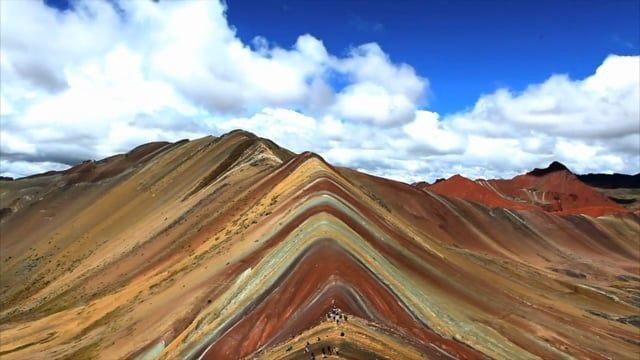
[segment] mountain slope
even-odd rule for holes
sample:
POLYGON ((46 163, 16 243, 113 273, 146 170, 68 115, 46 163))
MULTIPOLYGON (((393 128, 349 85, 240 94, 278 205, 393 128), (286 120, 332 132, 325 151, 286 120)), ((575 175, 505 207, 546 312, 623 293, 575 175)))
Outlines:
POLYGON ((465 199, 483 204, 493 208, 499 207, 520 210, 538 208, 548 212, 581 214, 593 216, 598 216, 609 213, 624 212, 625 208, 606 195, 584 183, 565 166, 558 162, 553 162, 546 168, 537 168, 525 174, 509 179, 478 180, 472 181, 457 175, 445 180, 430 184, 422 183, 417 187, 446 196, 465 199))
POLYGON ((640 350, 637 317, 640 300, 640 280, 638 276, 640 216, 624 211, 597 218, 546 212, 534 206, 525 210, 487 207, 343 168, 335 168, 313 153, 294 154, 250 133, 237 131, 218 138, 210 137, 161 146, 154 154, 110 176, 78 182, 72 173, 58 173, 32 178, 1 182, 0 204, 13 210, 1 220, 0 357, 5 358, 202 358, 209 359, 318 357, 324 352, 335 358, 560 358, 633 358, 640 350))
POLYGON ((436 183, 432 185, 423 186, 422 188, 427 189, 432 192, 447 196, 460 198, 485 204, 492 207, 496 207, 518 209, 524 209, 531 208, 528 204, 516 201, 501 194, 488 186, 483 186, 481 182, 476 182, 459 175, 455 175, 450 178, 436 183))
POLYGON ((616 174, 594 174, 578 175, 578 178, 583 182, 594 188, 614 202, 630 210, 640 210, 640 173, 634 175, 616 174))

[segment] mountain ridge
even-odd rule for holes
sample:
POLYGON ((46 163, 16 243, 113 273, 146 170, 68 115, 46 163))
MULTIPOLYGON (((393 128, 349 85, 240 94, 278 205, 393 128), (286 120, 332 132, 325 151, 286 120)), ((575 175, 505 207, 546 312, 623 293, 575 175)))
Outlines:
POLYGON ((493 208, 500 207, 515 209, 531 209, 536 207, 551 212, 578 213, 594 216, 598 216, 613 212, 620 212, 635 208, 640 202, 640 192, 634 191, 640 184, 634 184, 640 177, 628 176, 629 177, 602 174, 576 175, 564 165, 555 161, 545 168, 537 168, 524 174, 508 179, 471 180, 457 175, 430 184, 422 182, 413 185, 425 190, 434 191, 442 195, 461 198, 478 202, 493 208), (615 196, 619 193, 610 191, 624 187, 625 185, 632 194, 626 193, 621 199, 615 196), (602 189, 590 184, 605 185, 602 189), (461 178, 466 179, 465 184, 460 184, 461 178), (586 178, 589 183, 582 180, 586 178))
POLYGON ((52 358, 267 358, 271 359, 319 356, 354 358, 436 358, 441 355, 457 358, 611 357, 630 358, 639 350, 637 328, 632 325, 639 304, 637 300, 640 216, 630 211, 613 212, 599 217, 549 212, 534 206, 530 209, 490 208, 474 202, 332 165, 315 153, 292 154, 243 131, 224 136, 203 138, 174 145, 109 177, 66 185, 75 173, 1 182, 0 207, 12 206, 16 211, 1 220, 0 256, 0 320, 2 324, 0 355, 8 359, 41 356, 52 358), (600 341, 588 341, 599 333, 600 341))

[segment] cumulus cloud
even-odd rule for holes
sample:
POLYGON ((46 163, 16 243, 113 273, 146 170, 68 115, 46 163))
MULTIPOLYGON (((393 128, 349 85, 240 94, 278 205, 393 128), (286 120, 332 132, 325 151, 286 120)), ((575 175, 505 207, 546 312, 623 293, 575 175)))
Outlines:
POLYGON ((459 154, 463 152, 467 144, 467 139, 461 134, 452 129, 449 122, 439 121, 439 117, 438 113, 421 110, 415 112, 415 119, 411 122, 403 126, 406 136, 399 141, 405 141, 408 148, 414 152, 418 153, 437 154, 459 154))
MULTIPOLYGON (((334 163, 406 181, 429 180, 458 173, 475 178, 510 177, 559 159, 577 173, 612 172, 637 173, 640 169, 640 95, 640 57, 608 56, 591 76, 575 81, 564 75, 553 75, 541 84, 533 84, 519 94, 503 88, 481 97, 470 110, 443 117, 436 113, 424 110, 413 110, 410 120, 382 128, 363 125, 355 116, 345 117, 339 122, 339 131, 349 136, 338 136, 335 142, 322 130, 328 126, 317 121, 309 121, 296 136, 281 135, 274 129, 285 128, 279 123, 280 115, 246 119, 241 126, 260 133, 267 133, 281 143, 299 151, 312 148, 334 163)), ((362 104, 361 114, 367 114, 367 104, 376 109, 371 116, 385 112, 381 104, 364 100, 362 104)), ((340 95, 349 94, 349 89, 340 95)))
POLYGON ((481 96, 471 110, 449 116, 445 121, 459 133, 470 134, 475 139, 470 144, 465 155, 472 156, 492 147, 493 151, 505 151, 524 163, 540 165, 542 161, 561 160, 577 172, 636 172, 640 171, 640 56, 610 56, 605 59, 593 74, 581 80, 571 80, 567 75, 554 75, 542 83, 531 85, 519 94, 505 89, 500 89, 492 94, 481 96))
MULTIPOLYGON (((341 121, 370 121, 373 125, 408 121, 426 89, 428 83, 407 65, 395 64, 375 43, 358 46, 343 58, 328 53, 322 41, 308 34, 302 34, 290 48, 272 46, 267 39, 259 37, 250 44, 242 43, 226 20, 224 4, 215 1, 181 2, 120 1, 117 8, 106 2, 78 2, 73 10, 61 12, 40 2, 2 2, 0 68, 3 87, 0 92, 3 139, 3 175, 27 175, 12 168, 13 161, 44 159, 61 160, 60 153, 69 153, 60 164, 74 163, 84 158, 98 158, 122 151, 138 142, 200 136, 236 124, 242 126, 239 116, 258 119, 265 114, 284 117, 277 127, 286 122, 289 109, 295 108, 320 118, 319 126, 328 125, 334 139, 341 121), (367 117, 353 110, 356 98, 342 115, 338 109, 353 93, 375 85, 375 101, 383 104, 383 112, 367 117), (348 88, 336 90, 331 84, 331 77, 344 76, 348 88), (374 73, 377 66, 383 74, 374 73)), ((303 120, 296 118, 291 126, 303 127, 303 120)), ((359 91, 358 96, 366 96, 366 91, 359 91)))
POLYGON ((596 69, 595 74, 583 80, 572 81, 565 75, 554 75, 541 84, 531 85, 521 93, 515 94, 503 88, 492 94, 481 97, 477 102, 471 112, 461 114, 452 118, 460 127, 497 136, 513 133, 533 130, 557 136, 589 138, 616 138, 638 130, 640 115, 638 104, 640 90, 638 83, 640 76, 640 65, 637 57, 623 56, 610 56, 596 69), (502 123, 501 127, 491 126, 502 123))
POLYGON ((403 95, 389 93, 387 89, 382 86, 367 82, 353 85, 347 87, 339 94, 333 111, 339 116, 347 119, 360 122, 391 126, 406 123, 412 119, 415 115, 416 107, 411 101, 403 95))
POLYGON ((554 75, 519 92, 503 89, 481 96, 470 110, 445 116, 428 110, 429 81, 408 64, 396 63, 376 42, 354 46, 340 56, 329 53, 321 39, 303 33, 288 47, 277 46, 261 35, 244 44, 227 21, 224 4, 214 1, 153 2, 149 1, 78 2, 72 10, 61 12, 38 1, 0 1, 0 174, 7 176, 21 176, 53 169, 60 169, 84 160, 105 157, 148 141, 181 139, 221 133, 237 128, 247 129, 295 151, 312 150, 340 165, 406 181, 429 180, 458 173, 473 177, 507 177, 554 160, 562 161, 577 171, 640 171, 639 57, 610 56, 586 79, 571 79, 565 75, 554 75))

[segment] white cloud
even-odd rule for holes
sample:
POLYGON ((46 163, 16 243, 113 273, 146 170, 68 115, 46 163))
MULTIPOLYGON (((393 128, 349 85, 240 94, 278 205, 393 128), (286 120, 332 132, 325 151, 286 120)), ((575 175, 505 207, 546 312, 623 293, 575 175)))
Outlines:
POLYGON ((640 61, 638 56, 609 56, 598 68, 594 74, 583 80, 572 81, 565 75, 554 75, 544 82, 530 86, 520 94, 515 94, 505 89, 501 89, 492 94, 481 97, 470 112, 454 115, 452 119, 458 127, 490 135, 501 136, 518 132, 534 130, 543 133, 558 136, 590 138, 615 138, 639 130, 640 108, 637 104, 640 100, 640 61))
POLYGON ((349 75, 358 82, 367 82, 375 84, 387 89, 388 92, 401 95, 414 102, 419 101, 428 85, 428 81, 424 78, 417 76, 413 68, 405 64, 395 65, 391 63, 389 58, 376 43, 368 43, 352 49, 349 57, 336 64, 337 70, 349 75))
POLYGON ((380 85, 367 82, 355 84, 347 87, 338 95, 334 109, 335 115, 351 120, 385 126, 391 126, 405 123, 412 120, 415 115, 416 107, 408 98, 401 94, 395 94, 389 93, 387 89, 380 85))
POLYGON ((300 152, 306 150, 310 140, 316 138, 317 121, 313 117, 307 116, 293 110, 278 108, 265 108, 248 118, 236 118, 219 122, 215 125, 222 132, 226 132, 236 129, 244 129, 259 134, 295 151, 300 152))
POLYGON ((503 89, 479 98, 474 107, 469 111, 452 115, 445 119, 456 132, 475 136, 465 155, 470 156, 481 154, 486 158, 500 159, 503 155, 496 152, 506 151, 510 159, 501 159, 510 163, 514 159, 527 163, 526 159, 532 158, 535 165, 539 166, 551 160, 560 160, 575 171, 582 172, 614 171, 632 173, 640 171, 640 56, 610 56, 605 59, 592 75, 582 80, 571 80, 565 75, 554 75, 540 84, 533 84, 519 94, 503 89))
POLYGON ((452 130, 448 122, 440 121, 438 113, 420 110, 415 113, 415 119, 402 127, 406 135, 407 146, 411 149, 420 152, 426 152, 435 154, 460 153, 464 151, 467 143, 465 136, 452 130))
MULTIPOLYGON (((70 165, 85 158, 99 158, 144 141, 200 136, 233 126, 251 128, 238 118, 282 117, 274 131, 256 131, 267 137, 270 133, 294 134, 293 130, 279 131, 288 123, 287 129, 301 128, 305 119, 315 119, 303 115, 291 120, 286 114, 298 114, 286 108, 298 108, 322 119, 318 124, 327 125, 327 136, 336 140, 342 121, 332 109, 341 92, 330 85, 330 77, 340 73, 349 79, 348 84, 358 87, 362 78, 387 86, 377 99, 395 103, 408 92, 412 101, 418 101, 427 84, 407 65, 396 65, 378 48, 371 44, 354 50, 352 54, 342 58, 329 54, 321 41, 308 34, 301 35, 290 49, 270 45, 266 38, 256 38, 253 49, 236 37, 234 29, 227 23, 223 4, 214 1, 162 2, 125 1, 118 3, 124 15, 107 3, 97 2, 78 3, 73 11, 58 12, 41 2, 2 2, 0 67, 2 82, 0 97, 4 165, 0 172, 15 175, 27 175, 12 169, 12 161, 54 159, 70 165), (378 64, 399 79, 388 83, 381 77, 373 78, 354 65, 378 64), (19 144, 29 144, 31 151, 27 154, 19 144)), ((378 122, 394 121, 375 115, 378 122)), ((316 136, 312 131, 304 136, 316 136)), ((387 116, 396 116, 393 110, 387 116)))
POLYGON ((11 161, 0 159, 0 168, 3 169, 11 168, 12 172, 7 172, 2 174, 1 176, 8 176, 12 177, 18 174, 22 177, 24 173, 29 175, 43 173, 49 171, 57 171, 67 169, 68 165, 55 162, 47 161, 24 161, 20 160, 16 161, 11 161))
POLYGON ((74 11, 59 12, 37 1, 2 1, 0 15, 0 174, 20 176, 73 164, 88 158, 98 158, 127 150, 143 142, 197 137, 243 127, 295 151, 314 150, 331 162, 406 181, 429 179, 459 173, 474 177, 509 176, 558 159, 577 171, 640 171, 639 57, 610 56, 587 79, 573 80, 564 75, 555 75, 518 93, 505 89, 481 96, 471 110, 445 116, 426 110, 430 82, 409 65, 395 63, 375 42, 352 47, 344 57, 329 53, 321 39, 302 33, 290 47, 281 47, 258 35, 249 45, 242 42, 227 22, 224 5, 215 1, 166 2, 120 1, 121 14, 106 2, 78 2, 74 11))

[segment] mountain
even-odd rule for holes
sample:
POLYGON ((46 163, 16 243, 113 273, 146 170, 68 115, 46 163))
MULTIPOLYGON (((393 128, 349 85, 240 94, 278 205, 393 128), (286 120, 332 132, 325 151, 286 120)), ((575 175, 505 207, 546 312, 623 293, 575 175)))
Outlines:
POLYGON ((471 186, 484 194, 478 199, 464 199, 331 165, 314 153, 295 154, 243 130, 224 135, 174 143, 152 143, 104 160, 84 163, 66 171, 0 182, 0 206, 6 213, 0 221, 0 358, 5 359, 47 358, 166 359, 311 358, 326 354, 333 358, 365 359, 484 358, 635 358, 640 350, 640 273, 640 215, 612 204, 616 210, 597 217, 566 211, 565 195, 578 194, 577 210, 601 200, 566 174, 525 175, 512 186, 536 186, 536 191, 513 197, 492 182, 476 182, 460 177, 439 182, 441 189, 471 186), (540 207, 551 191, 559 192, 562 211, 540 207), (485 200, 498 201, 493 207, 481 204, 485 200))
POLYGON ((570 170, 563 164, 559 162, 555 161, 553 161, 548 167, 544 168, 536 168, 533 170, 527 173, 527 175, 529 175, 539 177, 556 172, 570 172, 570 170))
POLYGON ((605 189, 628 188, 636 189, 640 188, 640 173, 634 175, 620 174, 617 173, 613 174, 592 174, 578 175, 578 178, 585 183, 591 186, 605 189))
POLYGON ((640 173, 633 175, 619 174, 595 174, 577 175, 580 180, 592 187, 616 203, 629 209, 638 211, 640 208, 640 173))
MULTIPOLYGON (((460 198, 480 203, 493 208, 498 207, 520 210, 538 208, 548 212, 559 214, 567 214, 571 213, 598 216, 610 213, 629 211, 622 205, 635 204, 635 198, 630 201, 620 200, 609 195, 604 191, 585 184, 580 177, 575 175, 565 166, 558 162, 554 162, 544 169, 537 168, 525 174, 517 176, 511 179, 471 180, 466 179, 461 185, 461 176, 457 175, 434 184, 422 184, 417 187, 446 196, 460 198)), ((640 191, 631 191, 640 195, 640 191)))
POLYGON ((460 198, 481 203, 493 207, 497 207, 515 209, 527 209, 531 207, 527 204, 518 202, 504 196, 488 186, 484 186, 479 182, 473 181, 460 175, 455 175, 450 178, 443 181, 436 182, 432 185, 422 186, 423 189, 427 189, 438 194, 460 198))

